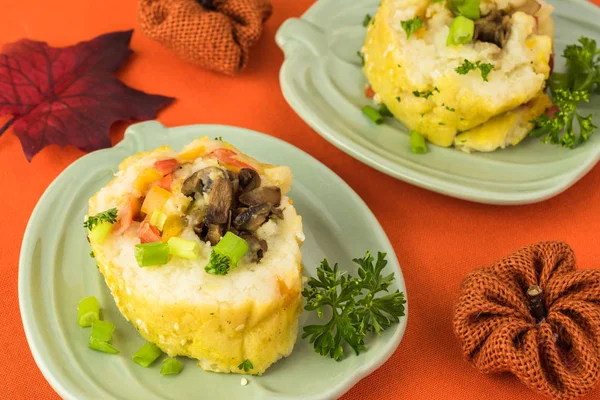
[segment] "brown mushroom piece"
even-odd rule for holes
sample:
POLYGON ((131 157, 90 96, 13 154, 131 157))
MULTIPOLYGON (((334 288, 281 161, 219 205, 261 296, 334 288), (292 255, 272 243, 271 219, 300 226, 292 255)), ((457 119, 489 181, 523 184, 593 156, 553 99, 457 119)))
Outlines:
POLYGON ((265 203, 274 206, 279 206, 281 199, 281 192, 280 188, 276 187, 260 187, 251 191, 243 193, 239 197, 239 202, 245 205, 249 206, 253 206, 265 203))
POLYGON ((217 244, 221 239, 224 234, 223 227, 220 225, 214 224, 208 226, 208 230, 206 236, 206 240, 210 241, 211 245, 213 246, 217 244))
POLYGON ((493 10, 490 14, 475 21, 475 29, 473 39, 474 43, 477 41, 491 43, 495 44, 502 49, 506 44, 510 36, 511 30, 511 20, 509 16, 502 13, 497 10, 493 10))
POLYGON ((248 243, 248 252, 251 256, 251 260, 254 262, 258 262, 264 257, 264 253, 268 250, 268 246, 266 241, 258 238, 252 234, 243 232, 239 236, 243 239, 248 243))
POLYGON ((186 196, 192 196, 196 193, 200 193, 209 192, 212 188, 213 180, 219 177, 224 177, 224 171, 215 167, 208 167, 195 172, 184 181, 181 192, 186 196))
POLYGON ((232 182, 227 177, 223 176, 213 181, 208 200, 208 204, 204 221, 206 225, 223 224, 228 224, 229 212, 233 202, 233 189, 232 182))
POLYGON ((284 219, 283 209, 279 208, 272 208, 271 211, 271 215, 272 215, 282 220, 284 219))
POLYGON ((227 174, 229 178, 232 183, 233 193, 237 193, 239 189, 239 178, 238 174, 230 170, 227 170, 227 174))
POLYGON ((236 229, 241 230, 254 231, 258 229, 267 219, 270 213, 271 206, 267 204, 259 204, 261 205, 252 206, 248 208, 242 208, 237 210, 237 215, 233 221, 233 225, 236 229))
POLYGON ((241 192, 245 192, 253 190, 259 187, 261 183, 261 179, 259 175, 255 170, 247 168, 240 169, 239 177, 239 181, 241 192))

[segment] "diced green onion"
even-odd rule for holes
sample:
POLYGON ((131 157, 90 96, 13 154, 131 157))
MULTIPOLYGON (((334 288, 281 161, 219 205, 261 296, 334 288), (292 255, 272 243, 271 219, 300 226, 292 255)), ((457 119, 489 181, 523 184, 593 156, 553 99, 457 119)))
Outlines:
POLYGON ((237 264, 248 251, 248 244, 245 240, 230 232, 227 232, 220 242, 213 248, 209 264, 204 268, 207 273, 218 275, 226 275, 229 271, 237 266, 237 264))
POLYGON ((96 297, 92 296, 87 297, 80 301, 78 308, 78 322, 79 326, 84 327, 90 327, 94 322, 99 320, 99 303, 96 297))
POLYGON ((379 108, 379 113, 384 117, 393 117, 393 115, 386 105, 382 103, 379 108))
POLYGON ((97 320, 92 323, 92 327, 90 335, 90 339, 97 339, 97 340, 109 343, 111 340, 115 329, 115 325, 107 321, 97 320))
POLYGON ((449 35, 447 41, 447 45, 457 45, 470 43, 473 38, 474 32, 474 22, 471 20, 462 16, 457 16, 453 21, 450 27, 449 35))
POLYGON ((106 238, 110 233, 113 227, 113 224, 108 222, 102 222, 94 227, 89 234, 89 239, 99 244, 103 243, 106 238))
POLYGON ((153 343, 147 342, 132 356, 132 360, 143 367, 148 367, 157 359, 162 355, 162 351, 153 343))
POLYGON ((380 112, 376 109, 368 105, 363 107, 362 111, 364 115, 365 115, 372 121, 377 125, 383 124, 384 120, 384 119, 380 112))
POLYGON ((179 257, 193 260, 198 258, 200 253, 200 248, 198 243, 194 241, 190 240, 183 239, 178 237, 172 237, 168 240, 168 244, 170 248, 170 254, 179 257))
POLYGON ((135 245, 135 257, 138 263, 142 267, 146 267, 150 266, 163 265, 168 263, 170 251, 168 243, 160 242, 153 242, 151 243, 139 244, 135 245))
POLYGON ((92 337, 90 337, 89 344, 88 348, 98 351, 110 354, 118 354, 119 350, 115 348, 110 344, 104 341, 102 341, 92 337))
POLYGON ((181 362, 173 358, 166 358, 163 362, 160 371, 161 375, 168 375, 179 374, 183 368, 183 366, 181 362))
POLYGON ((480 0, 451 0, 450 5, 451 10, 457 15, 461 15, 466 17, 472 20, 476 20, 480 18, 480 0))
POLYGON ((411 151, 414 153, 418 154, 422 154, 427 152, 427 146, 425 138, 417 132, 415 131, 411 131, 410 136, 410 141, 411 151))
POLYGON ((152 214, 150 220, 150 224, 156 227, 157 228, 162 232, 163 229, 168 217, 167 214, 159 210, 155 210, 152 214))

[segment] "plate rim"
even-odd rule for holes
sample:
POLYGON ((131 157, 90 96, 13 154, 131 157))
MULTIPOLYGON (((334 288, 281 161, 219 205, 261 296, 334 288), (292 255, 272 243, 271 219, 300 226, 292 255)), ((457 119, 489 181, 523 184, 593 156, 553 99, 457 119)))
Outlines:
MULTIPOLYGON (((82 400, 68 387, 69 381, 52 372, 52 363, 41 353, 42 343, 34 338, 38 326, 35 321, 35 315, 32 308, 25 299, 29 298, 28 284, 31 283, 33 270, 27 260, 34 250, 31 239, 35 234, 44 203, 51 200, 67 175, 81 164, 99 154, 118 152, 125 149, 132 154, 145 150, 150 144, 145 142, 140 132, 147 128, 158 129, 171 133, 179 131, 199 128, 203 130, 220 129, 230 129, 246 135, 262 137, 267 140, 309 159, 329 175, 328 179, 333 179, 340 185, 345 186, 349 193, 354 197, 353 201, 363 212, 379 233, 382 249, 388 253, 388 263, 395 271, 398 286, 403 288, 405 299, 405 315, 397 325, 396 331, 389 341, 391 345, 388 350, 377 355, 368 367, 359 369, 346 381, 317 396, 303 397, 297 398, 323 399, 338 398, 348 391, 360 381, 382 366, 397 350, 404 336, 408 321, 408 295, 402 270, 393 247, 385 231, 367 204, 343 179, 327 166, 305 151, 279 138, 253 130, 232 125, 214 124, 195 124, 167 127, 155 120, 131 124, 126 130, 124 139, 115 146, 86 154, 69 165, 55 177, 39 199, 28 221, 21 244, 18 268, 18 297, 21 320, 28 346, 36 364, 44 377, 60 397, 67 399, 82 400), (126 149, 133 144, 134 148, 126 149), (140 149, 135 145, 145 147, 140 149)), ((145 131, 144 135, 153 134, 145 131)))
MULTIPOLYGON (((562 175, 559 183, 551 186, 533 190, 498 193, 487 189, 477 189, 450 182, 437 177, 431 177, 426 173, 414 170, 408 167, 397 164, 393 161, 378 154, 331 128, 327 122, 315 115, 308 105, 296 93, 293 80, 287 76, 295 76, 290 62, 293 58, 294 50, 288 52, 285 48, 286 38, 284 33, 288 25, 300 20, 306 22, 319 29, 322 29, 311 21, 316 13, 339 0, 318 0, 299 17, 294 17, 286 19, 276 32, 276 42, 284 54, 284 59, 280 69, 279 76, 280 84, 283 95, 288 104, 306 124, 327 141, 350 156, 371 167, 383 173, 415 186, 448 196, 477 203, 507 206, 531 204, 544 201, 563 193, 576 183, 600 162, 600 143, 583 158, 586 162, 583 167, 562 175)), ((560 0, 575 3, 579 6, 584 7, 600 16, 600 7, 593 4, 586 0, 560 0)), ((450 148, 436 147, 436 151, 457 151, 450 148)), ((306 40, 310 44, 310 37, 306 40)))

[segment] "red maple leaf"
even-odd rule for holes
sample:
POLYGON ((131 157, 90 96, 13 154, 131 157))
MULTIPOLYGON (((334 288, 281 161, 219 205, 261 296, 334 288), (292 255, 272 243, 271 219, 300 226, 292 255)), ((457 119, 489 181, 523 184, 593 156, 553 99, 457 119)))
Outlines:
POLYGON ((172 102, 173 98, 157 95, 151 95, 128 87, 114 76, 114 72, 121 66, 131 53, 129 44, 133 31, 107 33, 91 40, 62 48, 52 48, 46 43, 26 39, 4 46, 0 59, 0 116, 9 115, 13 117, 0 130, 0 135, 12 125, 13 131, 20 141, 28 161, 47 145, 54 144, 64 146, 71 144, 87 152, 110 146, 109 128, 115 122, 121 120, 143 120, 155 118, 158 110, 172 102))

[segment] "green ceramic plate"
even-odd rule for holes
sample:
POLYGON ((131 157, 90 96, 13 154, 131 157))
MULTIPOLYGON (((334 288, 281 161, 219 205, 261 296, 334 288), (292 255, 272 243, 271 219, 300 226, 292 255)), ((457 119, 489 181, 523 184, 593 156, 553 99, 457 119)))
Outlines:
MULTIPOLYGON (((530 138, 518 146, 488 154, 478 153, 470 155, 456 150, 432 146, 426 155, 411 154, 407 129, 400 122, 391 122, 377 127, 362 115, 361 108, 368 102, 364 97, 365 78, 361 70, 356 52, 362 47, 365 31, 362 24, 365 14, 375 14, 379 0, 357 0, 350 2, 339 0, 320 0, 299 19, 289 19, 281 27, 275 38, 286 55, 280 75, 283 94, 291 106, 306 122, 326 139, 348 154, 385 173, 415 185, 454 197, 490 204, 523 204, 541 201, 561 193, 587 173, 600 160, 600 133, 595 135, 587 144, 573 151, 540 143, 537 138, 530 138)), ((565 45, 576 42, 581 35, 600 41, 600 9, 584 0, 549 0, 556 7, 554 18, 556 25, 556 53, 561 55, 565 45)), ((596 96, 584 111, 589 112, 600 109, 600 96, 596 96)), ((564 70, 563 58, 556 56, 556 70, 564 70)), ((600 112, 593 121, 600 127, 600 112)))
MULTIPOLYGON (((299 339, 291 356, 278 362, 261 377, 250 377, 248 386, 240 386, 240 375, 225 375, 202 371, 192 360, 184 359, 184 371, 177 377, 164 377, 159 374, 160 364, 144 370, 129 359, 144 342, 133 327, 119 313, 101 275, 90 255, 82 224, 89 198, 110 180, 120 161, 132 154, 164 145, 179 149, 195 138, 207 135, 211 137, 221 136, 241 150, 265 162, 291 166, 295 179, 290 196, 303 219, 306 241, 302 251, 306 274, 313 275, 318 264, 323 258, 340 262, 341 269, 352 268, 351 259, 363 255, 366 250, 388 252, 387 271, 395 273, 395 288, 405 292, 403 277, 392 247, 377 220, 361 199, 332 171, 299 149, 272 137, 235 127, 202 125, 168 128, 154 121, 132 125, 126 132, 125 139, 114 148, 91 153, 67 168, 49 187, 32 214, 23 241, 19 270, 19 296, 21 313, 28 342, 38 366, 58 394, 65 399, 178 399, 332 399, 338 397, 385 362, 398 347, 406 326, 406 316, 401 322, 368 343, 368 352, 337 362, 316 354, 306 340, 299 339), (87 349, 89 330, 77 327, 76 318, 78 301, 89 295, 97 296, 103 308, 103 316, 117 325, 114 344, 122 353, 114 357, 87 349)), ((301 326, 316 319, 304 312, 301 317, 301 326)))

